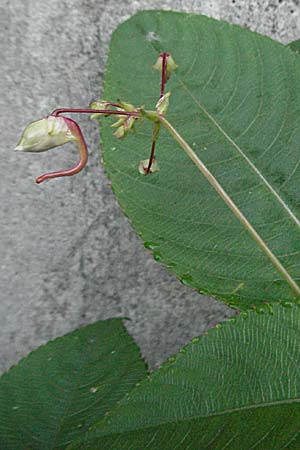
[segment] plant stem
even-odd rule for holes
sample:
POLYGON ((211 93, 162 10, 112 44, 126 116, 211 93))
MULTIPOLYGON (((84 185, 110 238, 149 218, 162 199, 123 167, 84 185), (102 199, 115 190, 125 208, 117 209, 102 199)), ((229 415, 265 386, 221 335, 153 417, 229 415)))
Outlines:
POLYGON ((160 97, 161 99, 164 95, 165 87, 167 80, 167 58, 171 55, 168 53, 163 53, 160 55, 162 59, 162 71, 161 84, 160 97))
POLYGON ((153 128, 153 134, 152 143, 151 152, 147 169, 145 174, 147 175, 150 173, 151 167, 155 158, 155 147, 159 132, 160 128, 160 124, 159 122, 155 122, 153 128))
POLYGON ((160 114, 159 119, 160 122, 178 143, 187 155, 193 162, 199 170, 224 201, 261 249, 284 279, 285 279, 295 293, 300 297, 300 288, 291 276, 283 266, 251 224, 223 188, 217 180, 187 143, 170 123, 160 114))
POLYGON ((140 117, 140 113, 138 112, 116 111, 118 110, 102 110, 92 109, 72 108, 61 108, 53 111, 50 115, 55 117, 63 113, 80 113, 95 114, 100 113, 98 114, 109 115, 132 116, 136 117, 140 117))
MULTIPOLYGON (((160 56, 162 59, 162 69, 161 80, 160 97, 161 99, 164 95, 165 87, 167 80, 167 59, 170 55, 171 54, 165 52, 160 54, 160 56)), ((148 175, 150 172, 152 164, 155 158, 155 151, 156 141, 159 133, 160 125, 158 122, 156 122, 153 129, 153 135, 151 151, 150 155, 149 160, 148 166, 146 170, 145 175, 148 175)))

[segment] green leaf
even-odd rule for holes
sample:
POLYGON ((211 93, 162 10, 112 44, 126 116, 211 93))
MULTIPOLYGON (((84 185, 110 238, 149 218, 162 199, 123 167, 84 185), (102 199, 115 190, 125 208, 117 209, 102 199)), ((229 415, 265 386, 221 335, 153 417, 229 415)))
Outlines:
POLYGON ((81 328, 71 333, 56 339, 39 348, 21 361, 18 365, 12 368, 0 378, 0 448, 4 450, 43 450, 64 448, 103 416, 147 373, 145 365, 140 356, 139 351, 119 319, 114 319, 95 323, 81 328))
POLYGON ((273 314, 262 314, 249 311, 248 318, 239 316, 234 324, 229 321, 218 328, 211 330, 204 336, 196 339, 129 393, 112 411, 106 418, 96 425, 92 429, 78 445, 72 444, 69 449, 92 450, 102 449, 125 450, 162 449, 166 450, 183 449, 245 450, 256 449, 300 449, 300 340, 299 336, 300 322, 300 309, 296 306, 285 308, 275 303, 273 314))
MULTIPOLYGON (((290 275, 299 284, 300 277, 299 239, 300 229, 300 60, 294 52, 277 42, 246 29, 202 16, 164 11, 141 12, 121 25, 113 35, 107 67, 104 98, 108 100, 122 99, 138 105, 145 104, 145 109, 153 109, 158 98, 160 84, 159 73, 151 68, 161 51, 170 52, 178 66, 167 85, 171 95, 167 118, 212 172, 290 275)), ((151 145, 151 123, 137 124, 137 134, 130 133, 124 141, 118 141, 112 134, 109 121, 102 120, 102 134, 105 166, 118 200, 147 247, 153 250, 155 259, 163 263, 188 285, 242 309, 268 301, 291 300, 297 296, 218 195, 165 129, 160 133, 156 153, 160 171, 146 177, 138 172, 139 161, 148 157, 151 145)))

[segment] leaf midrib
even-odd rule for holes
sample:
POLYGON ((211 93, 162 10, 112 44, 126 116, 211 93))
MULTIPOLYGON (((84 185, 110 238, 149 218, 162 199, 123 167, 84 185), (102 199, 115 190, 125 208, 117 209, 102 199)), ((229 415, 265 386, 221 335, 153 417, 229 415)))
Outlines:
MULTIPOLYGON (((177 424, 199 419, 208 419, 212 417, 216 417, 223 416, 227 414, 233 414, 241 411, 245 411, 250 410, 283 405, 287 404, 300 403, 300 398, 281 400, 273 402, 261 403, 235 408, 229 409, 219 412, 212 413, 205 415, 199 415, 201 414, 194 415, 184 418, 175 418, 159 422, 159 423, 147 426, 148 425, 138 426, 128 430, 121 432, 113 431, 103 432, 102 435, 121 434, 129 433, 134 431, 147 430, 158 427, 162 425, 166 425, 170 424, 175 423, 177 424)), ((108 416, 111 418, 111 415, 108 416)))

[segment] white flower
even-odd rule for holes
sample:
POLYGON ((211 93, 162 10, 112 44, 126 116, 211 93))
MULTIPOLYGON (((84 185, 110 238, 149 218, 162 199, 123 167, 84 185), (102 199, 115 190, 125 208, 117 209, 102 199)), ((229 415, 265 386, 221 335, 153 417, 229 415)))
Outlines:
POLYGON ((63 145, 68 142, 76 141, 77 137, 73 133, 70 120, 64 117, 59 117, 50 115, 47 117, 31 123, 26 127, 15 150, 25 152, 42 152, 55 147, 63 145))

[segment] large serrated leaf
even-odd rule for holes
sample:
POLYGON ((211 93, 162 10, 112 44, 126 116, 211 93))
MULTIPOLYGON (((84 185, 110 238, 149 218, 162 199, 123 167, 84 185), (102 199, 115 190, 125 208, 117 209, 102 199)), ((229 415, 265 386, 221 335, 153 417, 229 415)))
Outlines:
MULTIPOLYGON (((151 11, 138 14, 120 26, 113 35, 107 69, 104 96, 107 100, 124 99, 137 105, 145 103, 147 109, 153 109, 159 93, 159 74, 151 68, 160 51, 171 52, 178 66, 167 85, 172 94, 167 117, 208 167, 251 223, 296 283, 300 281, 300 191, 300 61, 298 55, 277 42, 246 29, 202 16, 163 11, 151 11)), ((168 265, 185 283, 219 299, 243 309, 266 301, 289 300, 297 296, 228 208, 167 132, 163 130, 158 140, 157 155, 160 171, 148 177, 140 175, 137 168, 139 161, 148 155, 151 142, 151 125, 146 123, 137 126, 137 133, 129 135, 124 141, 118 141, 113 137, 108 123, 103 121, 102 136, 106 169, 118 200, 140 235, 155 252, 155 258, 168 265)))
POLYGON ((147 371, 136 346, 118 318, 89 325, 48 343, 32 353, 0 378, 0 450, 39 450, 62 449, 84 432, 116 404, 138 381, 146 376, 147 371))
POLYGON ((239 315, 234 324, 229 321, 218 328, 210 331, 204 336, 196 339, 129 393, 111 412, 107 417, 93 428, 78 445, 72 444, 69 449, 91 450, 104 449, 124 450, 193 449, 263 450, 296 449, 300 448, 300 340, 299 336, 300 322, 300 309, 295 306, 286 309, 276 303, 272 314, 261 315, 251 312, 246 319, 239 315))

